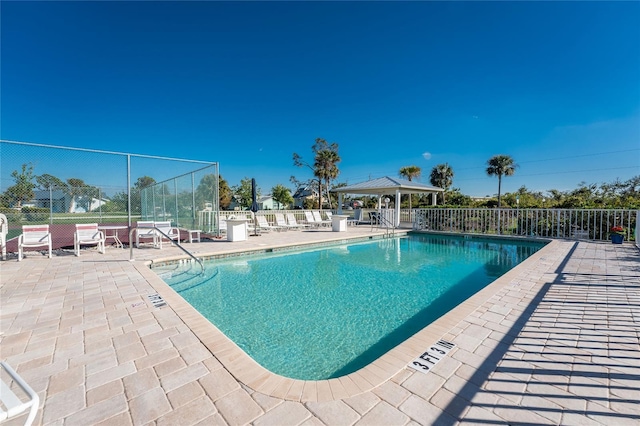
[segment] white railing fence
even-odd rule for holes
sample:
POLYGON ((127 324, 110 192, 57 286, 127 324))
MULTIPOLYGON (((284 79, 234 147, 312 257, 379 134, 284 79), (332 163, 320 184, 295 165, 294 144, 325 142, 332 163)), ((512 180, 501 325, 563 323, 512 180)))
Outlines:
POLYGON ((401 211, 401 221, 413 223, 413 229, 461 233, 470 233, 543 237, 598 240, 609 240, 611 227, 621 226, 624 230, 626 241, 634 241, 638 214, 638 210, 626 209, 496 209, 452 208, 450 209, 414 209, 411 213, 411 221, 408 210, 401 211))

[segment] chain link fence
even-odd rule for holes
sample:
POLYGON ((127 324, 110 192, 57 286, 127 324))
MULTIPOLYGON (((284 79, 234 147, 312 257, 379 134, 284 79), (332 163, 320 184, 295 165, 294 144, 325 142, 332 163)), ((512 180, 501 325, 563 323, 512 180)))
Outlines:
POLYGON ((130 226, 140 219, 171 220, 174 226, 193 226, 197 208, 218 208, 218 164, 214 162, 57 146, 0 140, 0 213, 6 214, 9 224, 8 240, 19 235, 23 224, 68 224, 81 223, 118 224, 130 226), (148 188, 152 188, 154 194, 162 194, 162 202, 158 204, 149 203, 147 198, 148 188), (199 185, 204 178, 208 185, 199 185))
POLYGON ((219 226, 219 202, 218 189, 219 177, 217 165, 213 165, 152 185, 141 190, 141 213, 142 219, 152 221, 171 221, 173 226, 186 229, 191 229, 217 233, 219 226), (201 218, 203 212, 213 212, 216 219, 214 225, 205 230, 201 218))

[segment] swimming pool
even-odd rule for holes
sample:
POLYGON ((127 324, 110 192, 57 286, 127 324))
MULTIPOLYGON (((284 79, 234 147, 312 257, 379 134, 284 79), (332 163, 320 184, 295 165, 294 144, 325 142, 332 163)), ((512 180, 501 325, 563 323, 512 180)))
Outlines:
POLYGON ((368 364, 418 331, 491 282, 542 247, 544 243, 419 234, 408 236, 301 251, 253 255, 206 261, 207 271, 203 278, 189 265, 165 265, 153 269, 185 299, 262 366, 275 373, 295 379, 317 380, 346 375, 368 364))

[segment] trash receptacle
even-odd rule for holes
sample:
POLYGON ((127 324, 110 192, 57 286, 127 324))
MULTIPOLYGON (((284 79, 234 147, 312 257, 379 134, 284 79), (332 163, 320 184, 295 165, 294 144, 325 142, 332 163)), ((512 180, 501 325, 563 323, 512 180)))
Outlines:
POLYGON ((228 241, 242 241, 247 240, 247 236, 248 234, 247 230, 248 228, 247 224, 248 220, 244 219, 227 219, 227 237, 228 241))
POLYGON ((347 221, 348 215, 332 215, 332 231, 335 232, 346 232, 347 230, 347 221))

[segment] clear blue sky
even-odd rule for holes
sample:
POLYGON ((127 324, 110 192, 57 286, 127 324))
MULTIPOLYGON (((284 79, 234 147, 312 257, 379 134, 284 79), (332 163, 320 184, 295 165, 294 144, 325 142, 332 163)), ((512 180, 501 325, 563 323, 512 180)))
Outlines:
POLYGON ((428 183, 429 172, 436 164, 448 162, 455 172, 454 185, 467 195, 482 196, 497 193, 497 179, 485 176, 486 160, 497 154, 511 155, 519 165, 515 176, 503 179, 503 192, 513 192, 523 185, 532 190, 575 189, 580 182, 597 183, 625 180, 640 174, 640 2, 17 2, 1 1, 1 139, 214 161, 230 185, 237 185, 242 177, 255 177, 264 194, 275 184, 290 186, 289 177, 309 178, 309 171, 292 166, 293 151, 312 161, 311 147, 318 136, 339 144, 341 157, 339 181, 351 184, 384 175, 397 176, 401 166, 416 165, 423 169, 422 182, 428 183))

